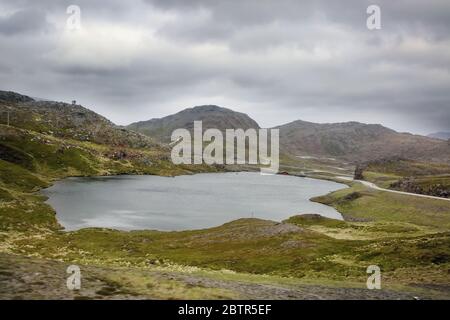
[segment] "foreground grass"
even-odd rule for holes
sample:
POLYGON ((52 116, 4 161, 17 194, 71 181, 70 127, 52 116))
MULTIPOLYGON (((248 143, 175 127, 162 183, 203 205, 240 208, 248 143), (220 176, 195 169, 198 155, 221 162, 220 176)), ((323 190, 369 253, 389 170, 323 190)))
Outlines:
MULTIPOLYGON (((306 282, 327 285, 331 282, 340 283, 340 287, 346 287, 365 284, 367 266, 374 264, 382 268, 385 288, 392 288, 431 285, 437 288, 444 288, 448 281, 450 246, 450 236, 449 232, 415 236, 408 235, 407 230, 403 230, 406 234, 402 237, 362 240, 336 239, 314 230, 318 225, 328 229, 355 228, 354 223, 338 222, 328 219, 305 223, 303 217, 293 217, 283 224, 257 219, 242 219, 214 228, 202 230, 179 232, 136 231, 128 232, 104 229, 85 229, 74 232, 41 232, 37 234, 14 233, 10 232, 4 238, 2 251, 17 254, 105 267, 112 266, 184 272, 203 270, 215 270, 221 274, 226 270, 242 274, 265 275, 290 279, 300 279, 306 282)), ((376 227, 383 228, 374 223, 372 232, 377 232, 376 227)))

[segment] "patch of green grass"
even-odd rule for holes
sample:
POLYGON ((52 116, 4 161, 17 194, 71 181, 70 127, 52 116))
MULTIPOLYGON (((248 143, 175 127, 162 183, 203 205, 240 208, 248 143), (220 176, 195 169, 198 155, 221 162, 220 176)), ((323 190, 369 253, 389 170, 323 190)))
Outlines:
POLYGON ((374 172, 389 175, 395 175, 400 177, 417 176, 424 176, 435 175, 448 174, 450 171, 450 165, 445 163, 424 162, 418 161, 409 160, 401 159, 391 159, 393 160, 377 161, 373 162, 369 164, 366 170, 372 172, 374 172))
POLYGON ((303 215, 298 215, 291 217, 283 222, 289 223, 300 226, 313 226, 317 225, 324 226, 330 228, 340 228, 345 227, 349 224, 344 221, 329 218, 325 217, 315 214, 305 214, 303 215))
POLYGON ((15 199, 13 195, 5 189, 1 188, 0 189, 0 203, 3 202, 7 202, 11 201, 15 199))
POLYGON ((10 146, 0 142, 0 159, 12 163, 19 165, 27 169, 32 170, 36 170, 36 164, 34 159, 31 155, 16 147, 10 146))
POLYGON ((450 233, 444 233, 408 239, 392 239, 384 241, 378 241, 374 243, 366 245, 356 250, 356 255, 359 260, 365 261, 382 266, 385 271, 391 271, 399 268, 425 266, 430 265, 441 265, 444 267, 448 267, 450 263, 450 233))
POLYGON ((369 181, 374 183, 378 186, 384 188, 389 188, 392 183, 394 183, 402 178, 403 177, 398 175, 392 174, 382 173, 369 171, 365 171, 364 174, 364 180, 369 181))
MULTIPOLYGON (((91 154, 81 149, 74 146, 66 146, 56 141, 46 140, 48 141, 37 140, 22 139, 18 140, 5 142, 10 148, 14 148, 13 144, 19 144, 23 152, 29 155, 39 163, 39 172, 48 172, 52 175, 55 175, 62 171, 75 170, 81 174, 88 175, 93 175, 97 173, 92 162, 95 162, 95 157, 91 154)), ((35 165, 32 169, 36 167, 35 165)))
POLYGON ((13 231, 21 231, 19 232, 42 230, 40 229, 56 230, 62 227, 57 223, 54 210, 49 206, 41 202, 32 202, 30 201, 26 202, 22 200, 14 200, 14 201, 0 207, 0 230, 13 231))
POLYGON ((398 194, 370 189, 355 182, 351 188, 340 190, 321 197, 316 197, 311 200, 333 206, 343 215, 346 220, 355 221, 386 221, 412 223, 421 226, 433 227, 437 230, 445 231, 450 229, 450 202, 445 200, 421 198, 413 196, 398 194), (352 197, 349 195, 357 193, 358 197, 352 197))
POLYGON ((363 173, 364 180, 372 182, 383 188, 395 188, 392 186, 401 180, 407 178, 410 183, 423 189, 426 193, 432 189, 438 187, 443 190, 450 190, 450 165, 445 163, 422 162, 418 161, 393 159, 394 160, 376 161, 368 164, 363 173))
POLYGON ((29 171, 15 164, 10 163, 0 159, 0 183, 9 188, 7 189, 14 189, 23 191, 28 192, 36 191, 41 188, 47 187, 48 183, 40 178, 33 174, 29 171))

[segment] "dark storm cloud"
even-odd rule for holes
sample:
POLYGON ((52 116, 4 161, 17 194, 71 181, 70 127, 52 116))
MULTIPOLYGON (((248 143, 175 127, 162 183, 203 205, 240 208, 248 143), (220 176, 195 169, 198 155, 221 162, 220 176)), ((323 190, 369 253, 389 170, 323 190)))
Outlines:
POLYGON ((168 114, 193 105, 218 104, 248 113, 265 127, 299 119, 324 122, 356 120, 366 122, 379 122, 398 130, 424 133, 450 129, 450 2, 443 0, 420 0, 376 1, 354 0, 328 1, 268 0, 218 1, 184 0, 78 1, 26 0, 8 1, 0 0, 0 81, 2 89, 14 90, 40 97, 69 101, 74 99, 122 124, 168 114), (79 4, 82 14, 82 31, 70 32, 65 29, 67 5, 79 4), (370 32, 366 27, 366 7, 374 3, 381 7, 383 29, 370 32))

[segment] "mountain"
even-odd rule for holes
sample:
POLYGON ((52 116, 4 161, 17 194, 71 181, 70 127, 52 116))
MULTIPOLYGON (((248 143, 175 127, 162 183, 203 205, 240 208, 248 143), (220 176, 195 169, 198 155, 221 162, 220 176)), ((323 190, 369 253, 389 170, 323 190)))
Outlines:
POLYGON ((171 135, 174 130, 180 128, 185 128, 192 131, 194 121, 202 121, 203 129, 216 128, 222 131, 226 129, 236 129, 240 128, 245 130, 251 128, 259 129, 259 125, 246 114, 213 105, 204 105, 186 109, 175 114, 160 118, 133 123, 125 128, 145 134, 159 141, 166 143, 171 142, 171 135))
MULTIPOLYGON (((241 128, 245 130, 251 128, 259 128, 258 124, 246 114, 213 105, 208 105, 189 108, 163 118, 134 123, 126 127, 120 127, 98 114, 79 105, 45 100, 39 101, 27 96, 12 92, 0 91, 0 124, 8 124, 12 126, 54 136, 60 138, 91 142, 116 147, 147 148, 162 149, 158 142, 170 142, 171 133, 179 128, 193 129, 193 122, 197 120, 203 121, 203 129, 216 128, 220 130, 241 128)), ((299 120, 276 127, 280 130, 280 153, 294 157, 334 158, 352 163, 397 157, 414 160, 441 162, 450 163, 450 144, 446 141, 428 137, 397 132, 378 124, 366 124, 354 122, 320 124, 299 120)))
MULTIPOLYGON (((354 163, 396 157, 418 160, 444 162, 450 162, 450 147, 447 142, 427 137, 405 133, 400 133, 378 124, 367 124, 356 122, 334 123, 321 124, 299 120, 276 127, 280 132, 280 153, 296 157, 334 158, 344 161, 354 163)), ((165 143, 170 142, 171 133, 176 129, 180 128, 193 129, 193 121, 203 120, 203 129, 216 128, 220 130, 242 128, 242 129, 259 128, 258 124, 247 115, 217 106, 208 105, 186 109, 177 113, 163 118, 133 123, 125 128, 145 134, 157 140, 165 143)))
POLYGON ((447 140, 450 139, 450 132, 438 132, 434 133, 427 135, 429 137, 443 140, 447 140))
POLYGON ((80 141, 87 141, 114 146, 122 146, 139 148, 150 147, 156 147, 157 145, 150 137, 131 131, 121 128, 102 116, 90 110, 79 105, 45 100, 36 100, 30 97, 13 92, 5 91, 0 91, 0 124, 9 124, 12 126, 52 135, 61 138, 68 138, 80 141))
POLYGON ((319 124, 299 120, 277 127, 280 131, 280 145, 281 151, 294 156, 331 157, 351 162, 357 162, 396 157, 401 157, 409 159, 443 162, 450 162, 450 145, 445 141, 440 141, 432 138, 406 133, 400 133, 378 124, 365 124, 356 122, 334 123, 319 124))

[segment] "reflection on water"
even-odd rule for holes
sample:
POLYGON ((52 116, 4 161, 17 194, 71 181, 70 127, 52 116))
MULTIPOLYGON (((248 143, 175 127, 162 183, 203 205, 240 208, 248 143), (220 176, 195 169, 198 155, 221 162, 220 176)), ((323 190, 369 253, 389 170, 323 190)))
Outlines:
POLYGON ((341 215, 333 208, 308 201, 312 197, 321 195, 347 186, 329 181, 278 175, 262 175, 258 173, 216 173, 174 177, 142 176, 124 176, 66 179, 43 191, 49 198, 48 203, 56 209, 59 222, 69 231, 87 227, 103 227, 130 230, 142 229, 175 230, 200 229, 219 225, 239 218, 252 217, 280 221, 298 213, 316 213, 333 218, 342 219, 341 215))

